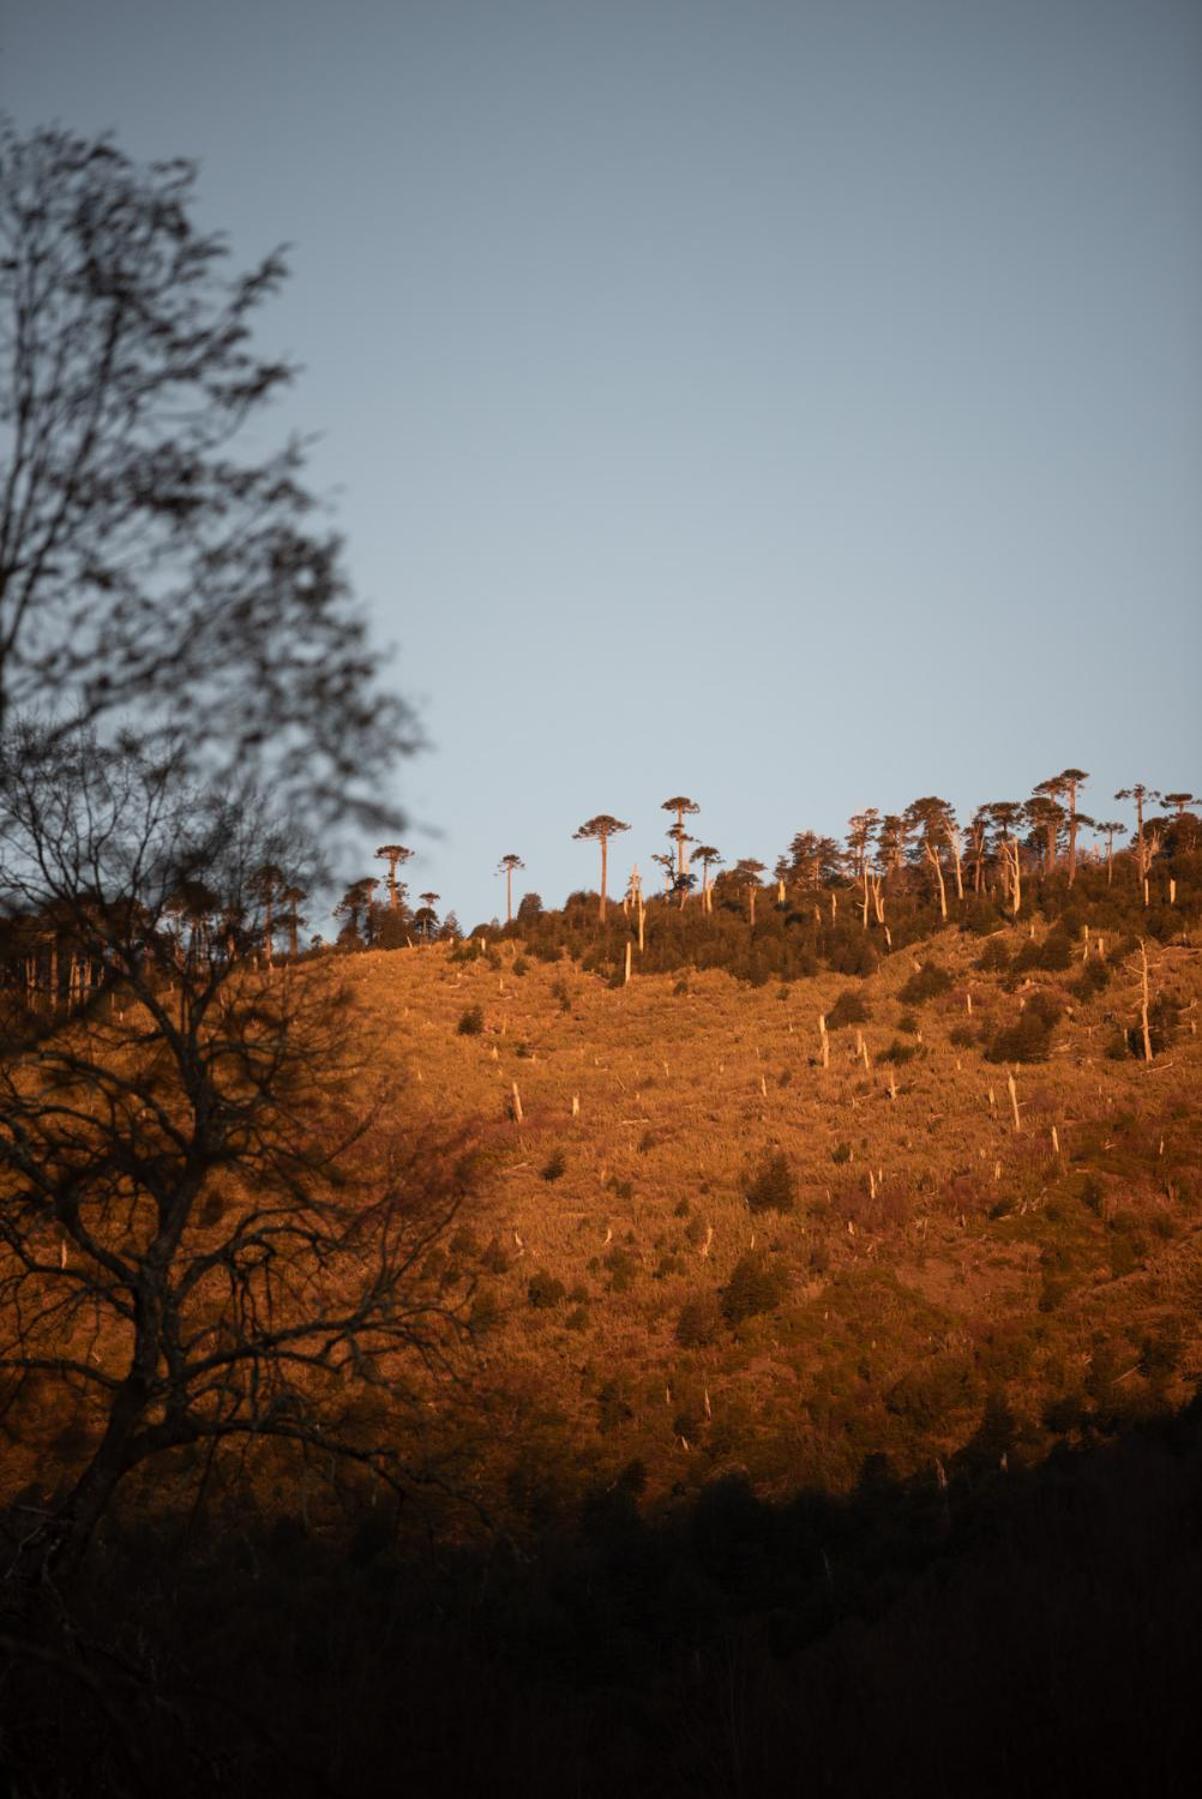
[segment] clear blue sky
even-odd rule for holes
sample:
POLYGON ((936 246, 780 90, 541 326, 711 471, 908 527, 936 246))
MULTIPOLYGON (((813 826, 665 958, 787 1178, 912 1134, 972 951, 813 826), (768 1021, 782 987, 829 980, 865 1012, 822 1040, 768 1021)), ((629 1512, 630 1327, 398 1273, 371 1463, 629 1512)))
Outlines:
POLYGON ((112 129, 133 155, 198 157, 207 222, 229 229, 242 262, 289 240, 295 274, 263 335, 306 367, 278 422, 322 434, 311 470, 348 536, 350 572, 433 743, 391 793, 426 827, 414 872, 472 925, 503 904, 496 859, 515 849, 548 904, 595 880, 595 852, 570 834, 602 809, 632 822, 615 858, 621 871, 662 846, 660 800, 683 790, 703 803, 697 827, 727 854, 771 861, 799 828, 841 833, 851 812, 938 792, 959 805, 1018 797, 1068 763, 1093 771, 1083 803, 1107 816, 1117 785, 1202 788, 1202 5, 1181 0, 212 0, 44 0, 0 14, 0 102, 21 122, 112 129))

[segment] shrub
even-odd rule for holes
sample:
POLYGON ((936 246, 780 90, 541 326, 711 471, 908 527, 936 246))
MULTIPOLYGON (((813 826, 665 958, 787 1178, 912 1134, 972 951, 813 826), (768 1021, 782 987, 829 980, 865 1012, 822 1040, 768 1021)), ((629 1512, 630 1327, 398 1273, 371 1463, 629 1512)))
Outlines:
POLYGON ((748 1252, 742 1256, 733 1270, 722 1297, 722 1311, 728 1323, 734 1326, 749 1318, 774 1310, 788 1292, 788 1277, 784 1268, 753 1252, 748 1252))
POLYGON ((914 1058, 918 1053, 917 1045, 904 1044, 895 1038, 888 1048, 877 1057, 879 1061, 900 1066, 914 1058))
POLYGON ((869 1021, 870 1011, 860 994, 854 989, 844 989, 827 1015, 828 1028, 835 1029, 852 1024, 859 1024, 869 1021))
POLYGON ((541 1170, 541 1177, 548 1182, 553 1182, 561 1178, 566 1170, 566 1160, 562 1150, 556 1149, 541 1170))
POLYGON ((759 1166, 746 1182, 744 1192, 749 1210, 754 1214, 766 1211, 790 1212, 795 1209, 797 1193, 796 1180, 786 1154, 779 1151, 766 1153, 759 1166))
POLYGON ((465 1009, 458 1020, 457 1029, 459 1034, 467 1036, 482 1034, 484 1027, 484 1015, 483 1008, 478 1004, 465 1009))
POLYGON ((558 1305, 566 1296, 566 1290, 563 1283, 545 1271, 538 1271, 532 1277, 527 1286, 527 1297, 530 1305, 536 1309, 551 1309, 558 1305))
POLYGON ((933 962, 927 962, 910 977, 899 991, 899 999, 907 1004, 918 1004, 949 991, 952 985, 952 977, 945 968, 933 962))
POLYGON ((628 1291, 638 1268, 637 1260, 626 1250, 616 1246, 605 1255, 604 1264, 611 1276, 610 1287, 612 1292, 620 1294, 628 1291))
POLYGON ((1050 1054, 1052 1033, 1061 1015, 1059 1005, 1049 994, 1034 994, 1014 1025, 997 1030, 985 1050, 986 1060, 995 1063, 1031 1063, 1047 1060, 1050 1054))
POLYGON ((990 938, 986 943, 981 954, 977 959, 975 965, 979 971, 997 973, 1007 970, 1010 964, 1010 954, 1002 938, 999 936, 990 938))
POLYGON ((1093 959, 1084 964, 1080 975, 1072 986, 1073 996, 1084 1003, 1108 987, 1110 979, 1110 971, 1106 964, 1099 960, 1093 959))
POLYGON ((722 1322, 722 1313, 717 1300, 712 1294, 703 1294, 690 1299, 682 1309, 677 1322, 675 1334, 677 1342, 684 1348, 696 1348, 708 1346, 715 1341, 719 1334, 722 1322))
POLYGON ((494 1234, 481 1256, 481 1265, 486 1271, 495 1275, 502 1275, 508 1271, 510 1264, 509 1257, 494 1234))

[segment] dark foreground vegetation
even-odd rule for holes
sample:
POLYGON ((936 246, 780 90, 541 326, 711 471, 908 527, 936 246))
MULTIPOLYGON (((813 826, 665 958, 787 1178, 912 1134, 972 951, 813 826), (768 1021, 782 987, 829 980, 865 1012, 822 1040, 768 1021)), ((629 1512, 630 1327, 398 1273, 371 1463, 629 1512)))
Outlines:
MULTIPOLYGON (((141 1519, 113 1528, 66 1609, 50 1587, 31 1600, 20 1654, 6 1655, 1 1688, 9 1790, 28 1796, 110 1793, 356 1795, 389 1786, 416 1795, 522 1791, 534 1795, 1041 1794, 1064 1790, 1157 1795, 1193 1790, 1197 1681, 1202 1651, 1202 1405, 1023 1472, 1002 1468, 1000 1442, 979 1440, 945 1471, 897 1485, 870 1467, 847 1499, 802 1492, 787 1505, 765 1505, 737 1475, 716 1481, 686 1506, 642 1514, 637 1464, 567 1518, 469 1549, 435 1548, 397 1514, 370 1510, 337 1533, 310 1531, 298 1515, 229 1514, 187 1537, 180 1518, 141 1519)), ((6 1519, 6 1555, 22 1523, 6 1519)))

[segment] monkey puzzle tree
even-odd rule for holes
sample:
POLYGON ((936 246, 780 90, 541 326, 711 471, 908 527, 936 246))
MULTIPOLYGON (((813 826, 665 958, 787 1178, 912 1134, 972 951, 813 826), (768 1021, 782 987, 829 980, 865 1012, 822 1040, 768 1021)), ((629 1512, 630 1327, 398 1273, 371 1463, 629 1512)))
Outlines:
POLYGON ((854 816, 849 820, 848 846, 849 858, 853 879, 861 883, 862 891, 862 915, 864 927, 868 927, 870 858, 875 833, 879 822, 879 813, 874 807, 854 816))
POLYGON ((600 844, 601 870, 599 905, 599 917, 603 923, 606 915, 607 891, 607 860, 609 839, 630 829, 629 825, 608 814, 599 814, 587 821, 573 834, 576 841, 595 841, 600 844))
POLYGON ((512 880, 514 872, 525 868, 524 861, 515 853, 510 853, 503 856, 498 865, 497 874, 504 873, 506 880, 506 890, 507 924, 512 924, 513 918, 512 893, 512 880))
POLYGON ((945 880, 940 849, 955 838, 958 847, 958 832, 950 803, 936 796, 926 796, 911 803, 904 816, 908 831, 916 836, 918 854, 928 865, 934 874, 942 919, 946 922, 948 915, 945 880))
POLYGON ((1067 768, 1053 779, 1059 794, 1066 798, 1068 846, 1068 883, 1071 887, 1075 881, 1077 840, 1082 817, 1078 810, 1077 801, 1079 789, 1089 778, 1086 772, 1076 768, 1067 768))
POLYGON ((1058 841, 1066 819, 1065 810, 1051 790, 1054 784, 1045 783, 1034 790, 1032 798, 1025 803, 1024 816, 1037 840, 1042 839, 1043 871, 1046 876, 1055 871, 1058 841))
POLYGON ((439 926, 436 905, 441 896, 437 891, 428 890, 419 895, 422 904, 414 914, 414 925, 420 935, 431 941, 437 933, 439 926))
POLYGON ((276 926, 275 907, 287 880, 285 872, 276 862, 262 863, 254 872, 250 885, 250 896, 262 911, 262 948, 266 963, 270 966, 274 959, 274 939, 276 926))
POLYGON ((804 885, 816 891, 839 873, 841 858, 839 847, 834 838, 819 835, 810 830, 795 835, 790 844, 788 852, 790 864, 804 885))
POLYGON ((695 877, 685 869, 685 846, 696 841, 677 823, 670 826, 666 834, 675 846, 675 862, 670 890, 678 895, 680 908, 684 908, 688 894, 695 882, 695 877))
POLYGON ((334 908, 334 916, 342 920, 338 942, 347 948, 356 949, 370 945, 372 934, 371 912, 375 890, 378 884, 374 877, 364 877, 350 884, 334 908))
POLYGON ((390 909, 394 912, 399 911, 401 903, 401 885, 397 879, 397 868, 409 862, 415 853, 412 849, 397 843, 391 843, 377 848, 375 856, 387 862, 387 877, 390 909))
POLYGON ((697 815, 700 810, 698 803, 685 796, 679 795, 662 802, 661 809, 675 813, 674 825, 668 834, 676 845, 676 865, 677 887, 679 891, 688 891, 684 888, 685 866, 685 844, 695 840, 685 834, 684 821, 685 815, 697 815))
POLYGON ((299 909, 303 901, 308 897, 305 888, 295 883, 290 883, 282 889, 279 897, 285 908, 281 914, 278 921, 281 928, 287 930, 289 939, 289 955, 294 962, 297 958, 299 953, 299 931, 308 922, 299 909))
POLYGON ((1160 799, 1160 793, 1142 783, 1137 783, 1126 789, 1116 791, 1114 798, 1121 800, 1131 800, 1136 806, 1137 824, 1135 836, 1135 861, 1140 884, 1146 883, 1149 866, 1158 844, 1158 840, 1150 843, 1148 834, 1145 828, 1145 810, 1148 804, 1160 799))
POLYGON ((766 868, 765 864, 753 858, 742 858, 736 863, 731 871, 732 878, 743 887, 747 899, 749 925, 755 926, 756 898, 760 888, 760 879, 766 868))

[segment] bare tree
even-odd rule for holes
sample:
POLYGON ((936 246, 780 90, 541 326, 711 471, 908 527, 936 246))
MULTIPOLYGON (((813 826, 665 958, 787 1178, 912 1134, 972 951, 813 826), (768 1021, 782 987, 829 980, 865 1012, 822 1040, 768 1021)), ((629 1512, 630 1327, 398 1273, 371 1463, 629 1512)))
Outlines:
POLYGON ((506 892, 507 924, 512 924, 513 917, 512 896, 512 879, 514 872, 525 868, 524 861, 515 853, 508 853, 502 857, 498 865, 497 874, 504 873, 506 880, 506 892))
POLYGON ((130 752, 47 742, 27 730, 4 743, 0 761, 6 803, 0 823, 0 903, 8 914, 39 915, 54 901, 98 974, 83 1003, 31 1019, 10 984, 3 991, 8 1052, 0 1069, 0 1395, 9 1410, 33 1378, 52 1386, 60 1416, 78 1416, 85 1448, 21 1554, 36 1563, 79 1556, 125 1480, 173 1448, 282 1438, 353 1458, 394 1482, 405 1479, 404 1453, 355 1424, 356 1390, 405 1395, 439 1377, 456 1328, 454 1305, 422 1283, 426 1249, 454 1213, 463 1182, 440 1158, 369 1131, 385 1093, 372 1097, 374 1059, 324 963, 303 979, 270 979, 252 957, 258 928, 203 933, 182 958, 171 921, 172 896, 199 871, 227 920, 253 916, 252 878, 263 851, 263 821, 181 783, 179 767, 130 752))
POLYGON ((225 242, 195 226, 194 167, 181 161, 139 167, 110 143, 51 128, 22 137, 6 125, 0 136, 0 731, 26 711, 65 730, 114 716, 175 733, 173 754, 227 776, 258 768, 280 807, 303 800, 307 814, 378 814, 379 775, 417 736, 407 708, 380 693, 362 618, 350 601, 337 537, 313 529, 314 501, 303 485, 303 455, 297 441, 265 457, 245 452, 262 412, 294 375, 288 364, 255 354, 250 337, 259 307, 277 291, 287 272, 278 252, 244 275, 227 275, 225 242))
POLYGON ((599 842, 601 857, 601 874, 599 904, 599 917, 603 923, 606 915, 607 887, 607 865, 608 845, 610 838, 629 829, 629 825, 608 814, 600 814, 586 821, 574 834, 574 840, 599 842))

